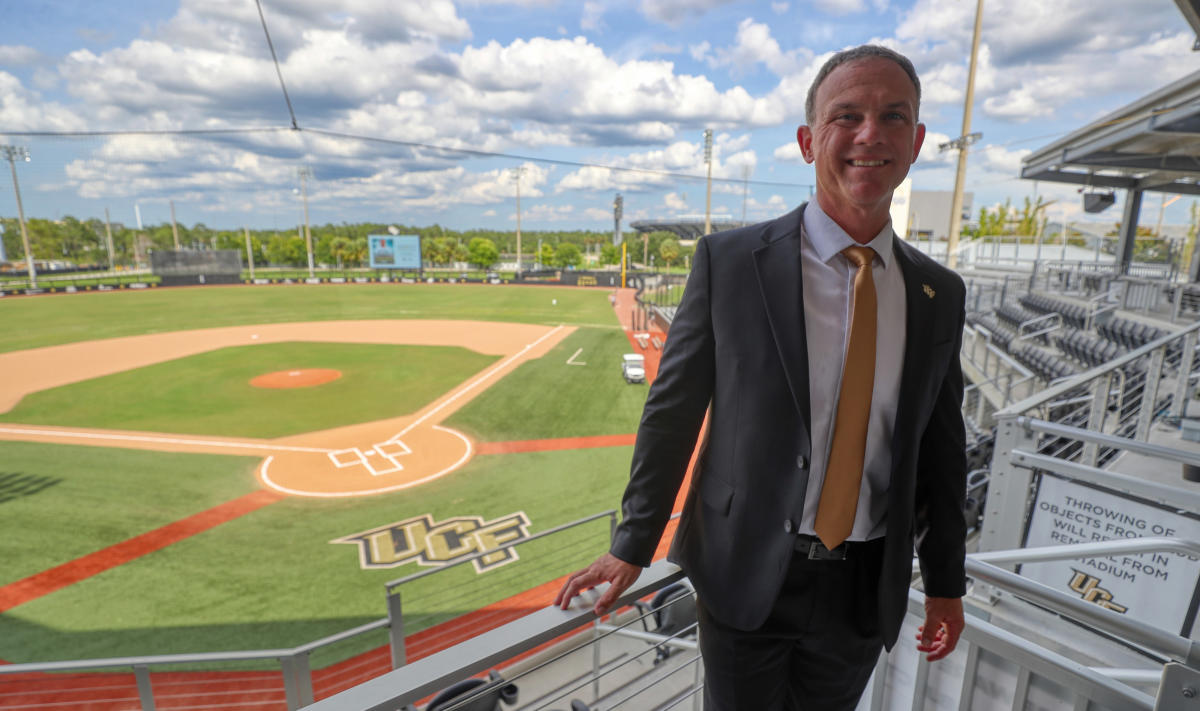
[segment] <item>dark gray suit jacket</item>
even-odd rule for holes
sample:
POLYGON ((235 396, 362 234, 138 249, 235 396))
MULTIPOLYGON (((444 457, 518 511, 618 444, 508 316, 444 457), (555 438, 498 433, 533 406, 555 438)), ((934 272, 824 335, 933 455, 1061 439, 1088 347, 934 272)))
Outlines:
MULTIPOLYGON (((629 483, 622 502, 623 516, 610 551, 624 561, 647 566, 661 537, 710 404, 712 417, 669 557, 685 570, 712 615, 727 625, 748 631, 762 626, 779 592, 792 554, 795 530, 802 513, 811 456, 809 387, 801 267, 801 208, 772 221, 705 237, 699 241, 683 300, 671 325, 657 377, 649 393, 637 435, 629 483)), ((919 558, 927 595, 957 598, 965 593, 965 437, 961 409, 964 381, 958 360, 964 319, 964 288, 962 279, 897 238, 894 252, 904 275, 907 311, 906 344, 892 451, 893 469, 888 494, 887 534, 878 597, 880 630, 889 649, 897 638, 906 607, 914 546, 919 558)))

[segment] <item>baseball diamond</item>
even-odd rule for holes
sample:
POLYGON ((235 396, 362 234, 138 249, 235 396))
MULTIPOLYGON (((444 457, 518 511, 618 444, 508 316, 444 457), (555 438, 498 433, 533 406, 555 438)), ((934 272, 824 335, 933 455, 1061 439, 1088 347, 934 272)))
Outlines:
MULTIPOLYGON (((362 531, 426 516, 431 534, 447 521, 503 522, 519 511, 523 531, 536 532, 594 512, 620 488, 645 387, 625 385, 616 366, 623 351, 643 349, 626 329, 633 294, 606 290, 393 286, 391 312, 454 289, 453 310, 440 303, 440 317, 292 321, 335 295, 352 305, 371 286, 215 287, 125 295, 170 302, 177 329, 108 327, 95 316, 119 295, 101 293, 5 300, 4 313, 34 306, 47 316, 41 329, 25 328, 21 340, 45 345, 0 353, 0 454, 6 534, 0 550, 7 563, 0 575, 0 658, 7 662, 256 648, 302 643, 384 614, 380 584, 397 571, 363 569, 350 547, 329 544, 362 531), (440 357, 446 347, 486 356, 486 364, 427 402, 397 402, 394 416, 356 423, 354 401, 329 400, 326 414, 347 423, 279 436, 252 436, 171 429, 169 415, 153 429, 123 427, 118 417, 81 428, 42 413, 35 424, 15 417, 44 392, 60 393, 60 413, 74 413, 72 392, 103 378, 131 376, 124 397, 136 403, 172 397, 171 392, 135 393, 138 373, 210 353, 307 343, 349 348, 366 346, 418 348, 396 357, 440 357), (292 293, 292 311, 275 310, 272 322, 244 323, 244 313, 229 311, 229 326, 214 322, 214 303, 277 290, 292 293), (82 304, 104 338, 62 342, 62 328, 82 304), (524 301, 538 323, 472 319, 475 313, 493 314, 499 298, 517 313, 524 301), (609 324, 596 323, 594 303, 610 314, 609 324)), ((413 635, 442 624, 552 580, 590 553, 582 539, 555 555, 535 541, 507 566, 448 571, 435 586, 412 590, 413 635), (438 604, 448 588, 471 593, 466 606, 438 604), (470 581, 481 574, 494 581, 479 588, 470 581)), ((336 652, 314 656, 317 669, 372 649, 365 641, 336 652)), ((342 371, 335 362, 314 367, 290 361, 253 372, 342 371)), ((352 367, 342 377, 296 389, 320 394, 355 376, 352 367)), ((119 320, 132 301, 122 297, 110 317, 119 320)), ((247 390, 270 394, 242 379, 247 390)))

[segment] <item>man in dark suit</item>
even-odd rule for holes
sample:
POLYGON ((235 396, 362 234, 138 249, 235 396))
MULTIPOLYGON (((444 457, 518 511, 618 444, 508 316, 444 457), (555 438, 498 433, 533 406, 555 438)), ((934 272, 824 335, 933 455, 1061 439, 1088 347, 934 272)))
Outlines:
POLYGON ((915 547, 926 593, 926 615, 917 647, 933 661, 952 652, 964 625, 961 598, 965 591, 963 502, 966 470, 959 352, 964 315, 962 279, 895 237, 889 220, 891 197, 919 153, 926 129, 917 121, 921 86, 910 61, 889 49, 867 45, 832 56, 813 81, 797 138, 805 160, 816 165, 816 199, 779 219, 702 238, 640 423, 620 523, 608 553, 568 580, 555 602, 565 608, 576 593, 606 581, 612 584, 595 606, 602 614, 649 562, 661 536, 706 415, 710 420, 670 555, 685 571, 697 591, 707 710, 854 709, 882 648, 895 644, 904 615, 915 547))

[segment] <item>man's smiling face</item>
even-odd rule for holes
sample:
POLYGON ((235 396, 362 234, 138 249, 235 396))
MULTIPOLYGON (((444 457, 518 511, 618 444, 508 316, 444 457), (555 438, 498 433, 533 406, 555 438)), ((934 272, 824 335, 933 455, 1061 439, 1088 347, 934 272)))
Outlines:
POLYGON ((869 58, 847 62, 830 72, 816 91, 815 116, 809 117, 810 125, 799 127, 798 138, 806 162, 815 162, 818 197, 822 210, 849 231, 847 220, 856 224, 866 220, 872 223, 880 219, 879 230, 886 221, 893 190, 903 181, 922 144, 926 128, 917 121, 917 100, 915 87, 903 69, 893 61, 883 58, 869 58))

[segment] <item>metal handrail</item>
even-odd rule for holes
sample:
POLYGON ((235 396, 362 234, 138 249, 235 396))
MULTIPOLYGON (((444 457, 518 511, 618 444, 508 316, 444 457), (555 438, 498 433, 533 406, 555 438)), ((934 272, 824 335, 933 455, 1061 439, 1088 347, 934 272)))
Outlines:
POLYGON ((1051 312, 1022 322, 1018 327, 1018 335, 1017 340, 1022 341, 1031 339, 1054 332, 1062 327, 1063 320, 1062 315, 1057 312, 1051 312), (1025 331, 1027 327, 1039 325, 1041 321, 1045 321, 1051 325, 1039 330, 1027 333, 1025 331))
POLYGON ((295 655, 300 648, 282 649, 155 655, 57 661, 51 662, 20 663, 0 665, 0 674, 8 674, 40 672, 71 671, 119 667, 150 666, 173 664, 188 664, 239 661, 250 661, 288 657, 295 655))
POLYGON ((1189 334, 1200 331, 1200 321, 1181 330, 1160 337, 1113 360, 1079 374, 1062 383, 1053 386, 1042 392, 1007 407, 995 414, 999 417, 1024 414, 1096 378, 1133 362, 1140 358, 1189 334))
POLYGON ((1116 447, 1127 451, 1152 457, 1165 459, 1185 464, 1200 466, 1200 455, 1189 451, 1116 436, 1096 431, 1029 417, 1022 416, 1015 418, 1017 425, 1027 430, 1080 440, 1080 441, 1116 447))
MULTIPOLYGON (((1164 655, 1180 660, 1193 667, 1200 667, 1200 642, 1191 640, 1049 587, 1041 583, 968 556, 966 563, 967 574, 976 580, 1001 588, 1022 598, 1086 623, 1105 632, 1116 635, 1164 655)), ((1190 551, 1200 552, 1200 544, 1186 540, 1190 551)))
MULTIPOLYGON (((970 616, 960 638, 971 645, 967 666, 972 667, 971 657, 978 658, 975 649, 986 649, 1008 660, 1023 660, 1019 666, 1083 695, 1088 701, 1095 700, 1103 707, 1133 710, 1151 711, 1156 703, 1154 698, 1133 688, 1101 671, 1084 665, 1051 650, 1035 645, 1011 631, 1006 630, 978 617, 970 616)), ((921 619, 924 615, 924 595, 910 588, 908 606, 909 614, 921 619)), ((918 667, 928 668, 929 663, 922 658, 917 661, 918 667)), ((1013 708, 1017 708, 1022 699, 1014 699, 1013 708)), ((922 692, 919 688, 913 696, 922 692)))
MULTIPOLYGON (((340 711, 347 708, 365 711, 388 711, 416 702, 454 682, 490 668, 519 654, 592 622, 597 617, 592 609, 596 599, 609 587, 606 583, 576 598, 566 611, 550 606, 439 652, 409 664, 305 707, 311 711, 340 711)), ((659 561, 643 571, 640 577, 617 600, 612 609, 627 605, 683 577, 682 571, 670 562, 659 561)))

